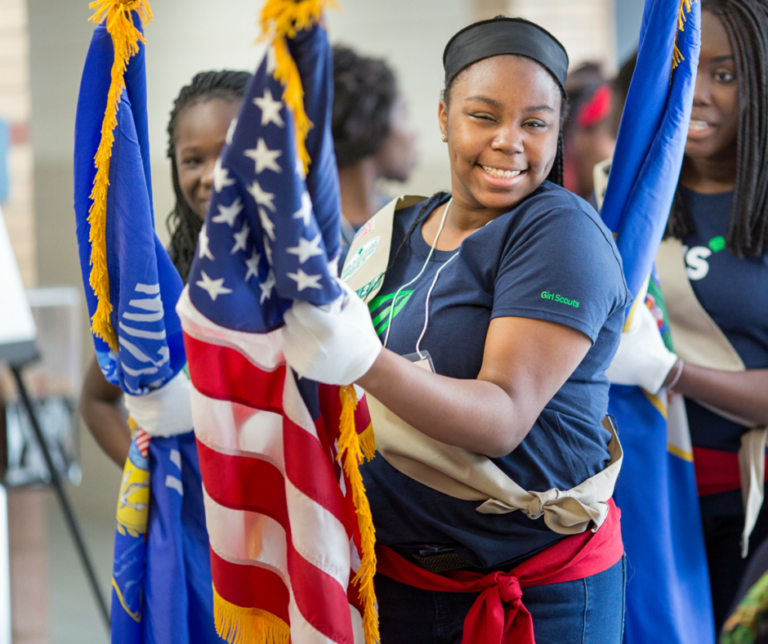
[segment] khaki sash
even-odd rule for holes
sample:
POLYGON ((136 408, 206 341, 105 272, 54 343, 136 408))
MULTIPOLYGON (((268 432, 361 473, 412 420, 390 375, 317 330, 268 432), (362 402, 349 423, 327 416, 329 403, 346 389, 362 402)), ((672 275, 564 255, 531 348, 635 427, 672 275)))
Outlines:
MULTIPOLYGON (((669 238, 661 243, 656 259, 656 265, 661 281, 665 304, 670 322, 675 350, 681 359, 692 364, 714 369, 729 371, 745 371, 745 365, 727 338, 698 301, 686 273, 681 241, 669 238)), ((750 429, 741 435, 741 444, 738 454, 742 494, 745 512, 745 523, 742 538, 742 557, 747 555, 749 537, 754 527, 764 499, 765 451, 768 440, 768 427, 757 427, 758 424, 707 404, 697 401, 701 405, 723 417, 750 429)))
MULTIPOLYGON (((440 442, 415 429, 369 394, 366 394, 378 451, 396 470, 437 491, 462 500, 481 501, 476 511, 486 514, 503 514, 519 510, 532 519, 543 517, 546 525, 554 532, 568 535, 584 532, 593 523, 595 532, 603 523, 610 509, 607 502, 611 498, 623 458, 623 452, 613 423, 606 417, 602 426, 612 434, 609 448, 610 460, 604 469, 570 490, 563 491, 555 488, 540 492, 525 490, 511 479, 486 456, 440 442)), ((341 277, 365 300, 373 299, 380 289, 390 257, 393 220, 396 211, 422 201, 424 197, 401 197, 382 209, 358 234, 350 249, 341 277)))

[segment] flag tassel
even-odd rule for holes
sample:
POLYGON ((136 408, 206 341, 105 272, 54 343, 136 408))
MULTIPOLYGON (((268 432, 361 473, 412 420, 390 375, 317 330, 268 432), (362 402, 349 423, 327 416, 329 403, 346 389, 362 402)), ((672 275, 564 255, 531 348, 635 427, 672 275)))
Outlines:
POLYGON ((215 624, 218 635, 230 644, 290 644, 290 633, 288 624, 275 615, 261 609, 241 607, 231 603, 221 597, 214 586, 213 591, 214 616, 215 624))
MULTIPOLYGON (((340 388, 342 407, 340 423, 340 434, 338 442, 338 459, 343 462, 343 469, 352 491, 361 537, 361 564, 352 582, 357 588, 364 607, 363 622, 366 644, 374 644, 380 640, 374 583, 377 562, 375 552, 375 531, 371 512, 358 464, 365 458, 369 458, 364 453, 360 438, 355 427, 354 413, 357 406, 357 396, 353 386, 349 385, 340 388)), ((365 432, 371 431, 367 446, 369 454, 373 435, 372 427, 370 425, 365 432)))
POLYGON ((684 60, 684 58, 678 44, 679 34, 684 31, 686 19, 686 15, 692 10, 692 6, 697 0, 681 0, 678 15, 678 33, 676 34, 673 51, 672 71, 684 60))
POLYGON ((129 59, 139 51, 139 42, 145 42, 143 35, 133 22, 132 12, 136 11, 143 26, 152 20, 152 13, 148 0, 97 0, 88 6, 95 11, 90 20, 98 25, 106 19, 106 28, 112 39, 114 51, 114 59, 111 71, 111 80, 101 132, 101 140, 94 159, 97 172, 90 197, 92 201, 89 211, 88 222, 90 226, 89 240, 91 245, 91 270, 89 282, 97 298, 97 308, 91 320, 91 329, 94 335, 104 340, 114 352, 118 351, 117 338, 109 317, 113 309, 110 300, 106 245, 106 213, 110 163, 114 138, 114 130, 117 124, 117 112, 122 92, 125 88, 124 77, 129 59))

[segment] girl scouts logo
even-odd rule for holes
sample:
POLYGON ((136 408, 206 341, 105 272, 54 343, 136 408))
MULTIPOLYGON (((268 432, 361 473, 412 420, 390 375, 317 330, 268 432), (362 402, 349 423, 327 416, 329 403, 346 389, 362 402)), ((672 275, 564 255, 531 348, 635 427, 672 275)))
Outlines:
POLYGON ((401 311, 413 293, 413 289, 400 292, 394 305, 394 311, 392 311, 394 293, 374 298, 368 305, 372 316, 372 321, 378 335, 381 336, 387 329, 390 323, 390 319, 394 319, 401 311))
POLYGON ((354 256, 348 259, 341 278, 345 281, 349 280, 374 254, 379 244, 380 237, 375 237, 360 247, 354 256))

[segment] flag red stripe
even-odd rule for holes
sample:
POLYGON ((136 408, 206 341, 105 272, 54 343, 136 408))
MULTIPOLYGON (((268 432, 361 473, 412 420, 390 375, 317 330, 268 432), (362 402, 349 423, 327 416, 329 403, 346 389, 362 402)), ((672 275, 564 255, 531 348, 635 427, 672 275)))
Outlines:
POLYGON ((257 566, 231 563, 220 557, 211 549, 211 568, 216 589, 220 596, 229 602, 241 607, 257 607, 273 614, 289 623, 288 608, 290 594, 280 575, 268 569, 257 566))
POLYGON ((197 445, 202 477, 205 489, 209 496, 220 505, 233 509, 257 512, 267 515, 279 523, 287 531, 289 527, 284 480, 281 472, 272 464, 267 461, 255 458, 219 453, 197 440, 197 445), (253 485, 258 481, 258 486, 253 485))
POLYGON ((342 588, 336 580, 308 561, 294 549, 292 542, 288 540, 288 570, 297 607, 307 622, 328 638, 339 644, 354 644, 354 638, 346 588, 342 588))
POLYGON ((258 409, 283 413, 282 401, 286 369, 285 365, 280 365, 273 372, 262 371, 236 350, 226 347, 210 344, 185 334, 185 347, 192 380, 196 389, 201 393, 211 398, 232 401, 258 409))

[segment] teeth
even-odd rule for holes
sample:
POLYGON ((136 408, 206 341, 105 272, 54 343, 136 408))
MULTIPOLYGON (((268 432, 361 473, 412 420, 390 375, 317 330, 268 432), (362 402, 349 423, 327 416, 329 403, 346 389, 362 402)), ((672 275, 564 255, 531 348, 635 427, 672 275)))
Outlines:
POLYGON ((698 130, 702 130, 706 129, 711 126, 706 121, 691 120, 689 124, 689 129, 698 130))
POLYGON ((486 172, 492 176, 499 178, 511 178, 519 175, 522 171, 515 171, 503 170, 486 166, 481 166, 486 172))

